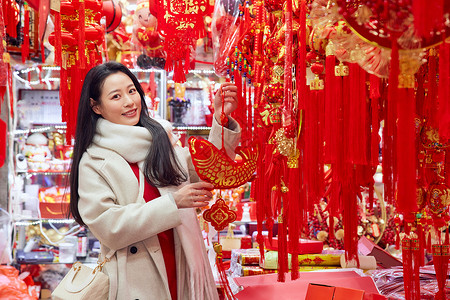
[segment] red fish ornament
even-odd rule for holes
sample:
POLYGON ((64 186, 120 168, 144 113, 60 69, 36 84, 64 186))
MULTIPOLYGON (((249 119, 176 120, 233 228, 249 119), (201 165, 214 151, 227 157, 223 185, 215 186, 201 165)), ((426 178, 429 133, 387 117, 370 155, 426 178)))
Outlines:
POLYGON ((228 189, 238 187, 251 180, 256 170, 256 166, 259 154, 259 149, 257 145, 253 144, 248 147, 236 147, 236 153, 243 159, 238 162, 231 159, 226 153, 224 149, 220 150, 210 142, 202 138, 190 137, 188 141, 189 149, 195 169, 200 178, 205 181, 213 184, 216 189, 228 189))

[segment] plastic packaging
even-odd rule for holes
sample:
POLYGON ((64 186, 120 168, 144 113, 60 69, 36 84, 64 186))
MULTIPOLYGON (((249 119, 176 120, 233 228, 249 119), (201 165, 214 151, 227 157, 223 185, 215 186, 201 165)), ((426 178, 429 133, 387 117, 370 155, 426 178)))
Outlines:
POLYGON ((39 299, 34 290, 29 291, 28 287, 24 281, 19 278, 19 271, 13 267, 9 266, 1 265, 0 268, 0 299, 17 300, 32 300, 39 299))
POLYGON ((214 65, 215 73, 219 76, 227 76, 227 57, 232 53, 242 31, 239 25, 239 0, 217 0, 215 4, 212 20, 212 35, 214 59, 214 65))
MULTIPOLYGON (((377 287, 381 294, 391 299, 405 300, 405 297, 403 271, 402 267, 397 267, 398 268, 385 269, 373 271, 371 274, 377 287)), ((421 271, 425 269, 421 267, 420 280, 420 299, 435 299, 435 295, 438 291, 438 287, 436 278, 433 274, 429 274, 421 271)), ((450 299, 450 288, 447 284, 445 291, 446 299, 450 299)))

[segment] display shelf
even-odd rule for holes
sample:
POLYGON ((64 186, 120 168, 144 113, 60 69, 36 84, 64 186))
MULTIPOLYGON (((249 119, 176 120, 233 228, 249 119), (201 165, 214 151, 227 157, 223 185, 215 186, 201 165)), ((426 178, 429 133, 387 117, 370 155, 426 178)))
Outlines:
POLYGON ((48 176, 51 175, 70 175, 70 172, 64 171, 40 171, 22 170, 18 170, 17 173, 20 174, 37 175, 44 175, 48 176))
POLYGON ((16 226, 30 226, 37 225, 41 223, 64 224, 72 224, 77 222, 73 219, 52 219, 40 218, 42 219, 34 218, 27 219, 23 218, 21 218, 14 221, 16 226))
POLYGON ((50 125, 45 125, 41 127, 34 128, 28 129, 21 129, 15 130, 13 133, 15 137, 19 136, 28 135, 34 133, 41 133, 48 132, 56 130, 58 131, 63 130, 65 131, 66 130, 66 126, 64 125, 52 125, 48 124, 50 125))
POLYGON ((211 127, 207 126, 177 126, 172 129, 179 131, 204 131, 211 130, 211 127))
POLYGON ((95 268, 95 265, 96 267, 98 261, 97 258, 86 258, 88 259, 77 260, 73 262, 61 262, 57 261, 49 262, 30 262, 22 263, 15 261, 14 260, 14 265, 18 266, 23 265, 54 265, 58 264, 69 265, 76 264, 74 263, 79 262, 83 264, 93 264, 95 268))

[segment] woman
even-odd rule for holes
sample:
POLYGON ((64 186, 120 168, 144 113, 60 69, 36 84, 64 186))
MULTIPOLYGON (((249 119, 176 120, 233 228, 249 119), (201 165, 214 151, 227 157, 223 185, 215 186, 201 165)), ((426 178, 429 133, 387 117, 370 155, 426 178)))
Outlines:
MULTIPOLYGON (((218 299, 217 292, 194 208, 207 205, 212 196, 212 184, 200 182, 192 164, 187 148, 173 147, 166 132, 158 122, 149 117, 145 103, 143 90, 135 76, 124 65, 114 62, 109 62, 92 68, 86 76, 80 99, 70 181, 71 193, 70 212, 79 224, 86 225, 101 244, 101 259, 108 258, 103 270, 110 278, 109 299, 193 299, 218 299)), ((228 154, 232 156, 240 138, 240 129, 236 122, 229 118, 224 131, 225 145, 228 154)), ((216 146, 221 147, 221 127, 218 123, 222 112, 222 100, 218 92, 214 100, 215 118, 210 134, 210 139, 216 146)), ((230 83, 226 83, 221 86, 225 97, 223 111, 226 116, 237 108, 237 87, 230 83)))

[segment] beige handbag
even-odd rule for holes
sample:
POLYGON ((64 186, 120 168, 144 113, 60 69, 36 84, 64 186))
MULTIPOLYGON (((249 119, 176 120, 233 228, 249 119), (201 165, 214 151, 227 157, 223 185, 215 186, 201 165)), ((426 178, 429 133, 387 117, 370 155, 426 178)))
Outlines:
POLYGON ((79 262, 74 263, 72 267, 53 292, 52 297, 53 300, 79 300, 77 299, 101 300, 108 299, 109 289, 109 279, 107 275, 102 272, 103 265, 110 259, 106 259, 101 263, 99 263, 97 267, 93 269, 79 262))

